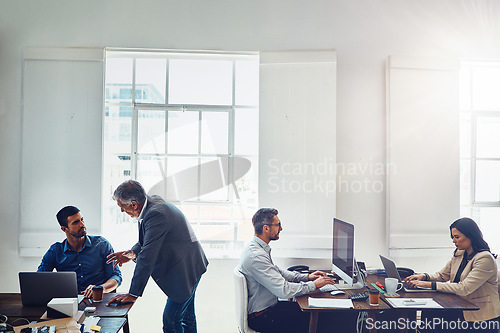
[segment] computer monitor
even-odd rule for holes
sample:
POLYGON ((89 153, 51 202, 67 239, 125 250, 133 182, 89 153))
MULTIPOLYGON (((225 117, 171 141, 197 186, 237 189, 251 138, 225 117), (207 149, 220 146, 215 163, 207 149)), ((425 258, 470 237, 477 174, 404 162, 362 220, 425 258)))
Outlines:
POLYGON ((77 298, 78 293, 77 284, 77 276, 75 272, 63 271, 65 272, 19 272, 19 278, 21 294, 21 301, 24 306, 46 306, 52 298, 77 298))
POLYGON ((354 255, 354 225, 334 218, 333 223, 333 236, 332 259, 332 271, 338 275, 345 283, 340 283, 336 286, 340 289, 356 289, 364 287, 362 277, 357 266, 354 255), (356 277, 357 282, 353 283, 356 277))

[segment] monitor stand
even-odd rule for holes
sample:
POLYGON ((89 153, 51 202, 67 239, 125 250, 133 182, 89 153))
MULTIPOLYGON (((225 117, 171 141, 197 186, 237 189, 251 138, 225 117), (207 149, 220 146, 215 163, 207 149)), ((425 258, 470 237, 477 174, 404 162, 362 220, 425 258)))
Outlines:
POLYGON ((338 290, 344 290, 361 289, 365 287, 364 279, 363 278, 363 274, 360 270, 356 260, 355 259, 354 264, 355 264, 353 274, 357 279, 357 282, 352 285, 345 283, 345 281, 341 279, 340 278, 339 283, 335 284, 338 290))

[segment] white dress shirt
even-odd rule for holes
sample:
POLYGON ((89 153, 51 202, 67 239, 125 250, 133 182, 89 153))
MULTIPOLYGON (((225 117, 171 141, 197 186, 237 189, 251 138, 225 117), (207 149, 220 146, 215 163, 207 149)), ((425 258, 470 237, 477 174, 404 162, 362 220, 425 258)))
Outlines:
POLYGON ((304 274, 280 269, 279 267, 273 264, 271 257, 271 249, 269 245, 255 235, 253 239, 244 250, 240 259, 240 264, 239 271, 246 277, 248 292, 248 314, 258 312, 276 304, 279 298, 285 299, 309 293, 317 289, 312 281, 308 281, 308 274, 304 274))

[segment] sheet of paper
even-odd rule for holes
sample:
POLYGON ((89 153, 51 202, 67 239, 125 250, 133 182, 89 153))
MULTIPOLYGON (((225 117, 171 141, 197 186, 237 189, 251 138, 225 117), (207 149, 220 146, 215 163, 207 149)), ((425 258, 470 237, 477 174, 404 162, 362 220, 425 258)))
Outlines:
POLYGON ((353 304, 351 299, 345 299, 323 298, 314 298, 310 297, 308 298, 309 306, 312 307, 333 308, 354 308, 353 304))
POLYGON ((91 328, 93 325, 97 325, 100 319, 100 317, 92 316, 88 316, 90 317, 86 317, 85 321, 83 322, 84 328, 83 332, 86 333, 91 333, 91 328))
POLYGON ((443 307, 431 298, 384 298, 389 302, 392 307, 399 308, 441 308, 443 307))

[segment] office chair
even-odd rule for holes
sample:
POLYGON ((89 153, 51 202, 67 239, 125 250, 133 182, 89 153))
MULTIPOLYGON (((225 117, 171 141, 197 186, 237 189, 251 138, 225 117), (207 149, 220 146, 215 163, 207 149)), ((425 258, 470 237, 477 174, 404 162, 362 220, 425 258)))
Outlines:
POLYGON ((235 309, 238 328, 240 333, 259 333, 248 327, 247 317, 248 315, 247 311, 248 299, 248 295, 247 284, 245 276, 236 267, 234 270, 235 296, 235 309))
MULTIPOLYGON (((498 283, 497 284, 499 295, 500 297, 500 267, 497 272, 498 283)), ((497 264, 500 264, 498 261, 498 258, 497 260, 497 264)))

